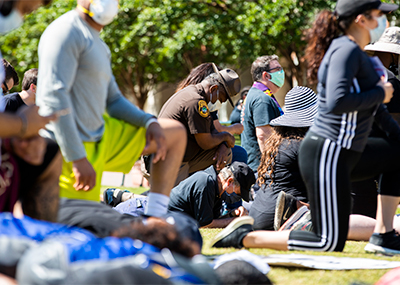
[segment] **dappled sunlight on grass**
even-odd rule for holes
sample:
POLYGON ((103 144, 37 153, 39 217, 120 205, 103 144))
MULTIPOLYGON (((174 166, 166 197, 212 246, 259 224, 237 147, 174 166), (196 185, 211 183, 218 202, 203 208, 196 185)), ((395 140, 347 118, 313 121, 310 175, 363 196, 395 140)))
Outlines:
MULTIPOLYGON (((311 284, 315 285, 319 284, 323 285, 328 284, 373 284, 379 280, 390 269, 364 270, 346 270, 336 271, 305 269, 278 267, 272 267, 268 277, 276 284, 311 284)), ((262 256, 266 256, 272 254, 295 254, 320 255, 340 257, 365 258, 369 258, 393 261, 400 261, 400 256, 396 257, 378 256, 366 253, 364 249, 366 242, 348 241, 343 252, 324 252, 302 251, 281 251, 265 249, 249 249, 250 252, 262 256)), ((204 242, 202 253, 205 255, 218 255, 237 251, 237 249, 231 248, 210 248, 210 240, 222 229, 200 229, 204 242)))

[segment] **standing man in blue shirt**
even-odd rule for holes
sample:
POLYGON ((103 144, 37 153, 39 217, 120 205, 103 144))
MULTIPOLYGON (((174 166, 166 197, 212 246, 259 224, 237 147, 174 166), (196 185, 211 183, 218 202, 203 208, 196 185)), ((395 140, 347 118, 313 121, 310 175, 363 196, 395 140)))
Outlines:
POLYGON ((248 163, 251 169, 256 172, 260 161, 266 139, 271 135, 272 127, 268 124, 271 120, 283 114, 282 108, 280 106, 274 95, 284 84, 285 75, 282 67, 279 62, 279 58, 275 55, 269 56, 261 56, 254 61, 251 68, 251 72, 254 83, 247 95, 242 112, 242 121, 244 126, 244 130, 241 136, 242 144, 248 154, 248 163))

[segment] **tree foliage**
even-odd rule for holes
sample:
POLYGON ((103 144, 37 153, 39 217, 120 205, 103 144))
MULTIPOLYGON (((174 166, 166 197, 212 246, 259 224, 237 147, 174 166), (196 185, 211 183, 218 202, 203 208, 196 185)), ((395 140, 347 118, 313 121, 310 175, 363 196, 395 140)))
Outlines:
MULTIPOLYGON (((269 1, 206 0, 179 1, 173 0, 120 0, 120 11, 117 19, 105 28, 101 35, 111 49, 114 74, 123 93, 134 97, 139 107, 143 107, 149 91, 161 82, 171 83, 184 78, 192 68, 203 62, 213 61, 222 66, 229 66, 238 70, 249 65, 257 56, 274 53, 286 59, 287 66, 286 73, 289 83, 294 75, 299 84, 306 85, 304 64, 301 59, 305 48, 304 32, 310 25, 316 13, 322 9, 333 9, 335 0, 273 0, 269 1)), ((37 67, 37 47, 40 36, 48 24, 60 15, 74 8, 76 4, 75 0, 54 0, 50 8, 42 8, 28 17, 21 28, 5 36, 0 38, 1 49, 5 58, 9 59, 21 75, 28 68, 37 67)))
POLYGON ((104 29, 103 37, 112 49, 114 69, 117 80, 127 93, 133 94, 137 99, 140 107, 144 104, 148 92, 159 82, 172 82, 185 77, 192 68, 203 62, 213 61, 222 66, 230 66, 236 69, 249 65, 257 56, 275 53, 286 58, 289 65, 288 79, 293 75, 302 78, 303 66, 292 60, 293 51, 300 58, 305 46, 302 33, 308 26, 312 17, 318 9, 332 7, 330 1, 297 1, 291 0, 269 1, 224 1, 206 0, 184 1, 156 1, 124 0, 117 20, 104 29))
POLYGON ((25 21, 21 27, 5 35, 0 37, 0 45, 2 54, 4 58, 11 62, 11 63, 17 71, 22 82, 23 73, 28 69, 38 67, 38 46, 41 34, 42 34, 47 26, 54 20, 64 13, 72 9, 76 5, 75 1, 60 0, 62 1, 56 1, 49 7, 41 7, 35 12, 25 17, 25 21))

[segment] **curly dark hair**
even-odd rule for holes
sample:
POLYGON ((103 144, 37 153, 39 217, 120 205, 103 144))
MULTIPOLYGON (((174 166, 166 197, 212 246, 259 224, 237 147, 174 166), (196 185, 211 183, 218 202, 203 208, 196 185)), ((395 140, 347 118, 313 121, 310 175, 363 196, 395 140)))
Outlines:
POLYGON ((271 181, 269 185, 271 185, 273 181, 273 176, 275 161, 280 146, 284 140, 296 140, 301 141, 310 127, 294 127, 276 126, 278 127, 273 127, 273 131, 270 137, 266 140, 265 145, 265 150, 262 155, 258 169, 258 177, 257 182, 260 186, 266 182, 266 178, 268 175, 271 181))
POLYGON ((200 249, 197 243, 187 238, 182 238, 173 225, 168 223, 163 219, 151 217, 147 219, 145 224, 140 220, 134 220, 128 225, 113 231, 111 235, 117 237, 128 237, 133 239, 137 239, 157 247, 161 249, 166 248, 183 256, 190 258, 200 253, 200 249))
MULTIPOLYGON (((326 10, 324 10, 318 14, 311 28, 307 32, 306 38, 308 43, 305 52, 304 58, 307 63, 307 76, 310 84, 315 84, 318 80, 317 75, 318 69, 326 52, 333 40, 342 34, 345 34, 358 15, 359 14, 352 15, 344 18, 342 17, 339 18, 336 13, 326 10)), ((372 10, 368 10, 362 13, 367 19, 370 19, 372 10)))

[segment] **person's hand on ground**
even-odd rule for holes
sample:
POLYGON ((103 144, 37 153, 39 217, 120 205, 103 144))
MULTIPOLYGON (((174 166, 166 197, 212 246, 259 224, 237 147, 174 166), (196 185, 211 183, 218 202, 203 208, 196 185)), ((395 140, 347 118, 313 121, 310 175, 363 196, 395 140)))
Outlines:
POLYGON ((217 170, 222 170, 220 169, 224 168, 227 163, 230 151, 230 148, 226 147, 226 145, 224 144, 220 144, 218 148, 213 159, 214 160, 216 160, 216 166, 217 170))
POLYGON ((81 159, 80 159, 73 162, 73 167, 72 169, 75 176, 76 181, 73 186, 77 191, 83 190, 84 191, 88 191, 92 189, 96 184, 96 173, 89 161, 88 161, 86 157, 81 159))
POLYGON ((167 151, 166 140, 164 133, 161 127, 158 123, 154 122, 155 123, 151 123, 147 129, 146 134, 146 145, 142 153, 146 153, 146 151, 149 146, 150 142, 154 140, 156 142, 157 146, 157 150, 155 154, 152 163, 156 163, 161 160, 164 160, 166 156, 167 151))
POLYGON ((234 210, 234 216, 238 217, 247 216, 249 214, 247 210, 247 209, 242 206, 238 207, 238 208, 234 210))
POLYGON ((46 146, 47 146, 46 142, 44 138, 38 135, 28 138, 24 139, 18 138, 13 138, 11 141, 12 148, 15 154, 28 163, 32 165, 38 165, 42 164, 46 150, 46 146))

